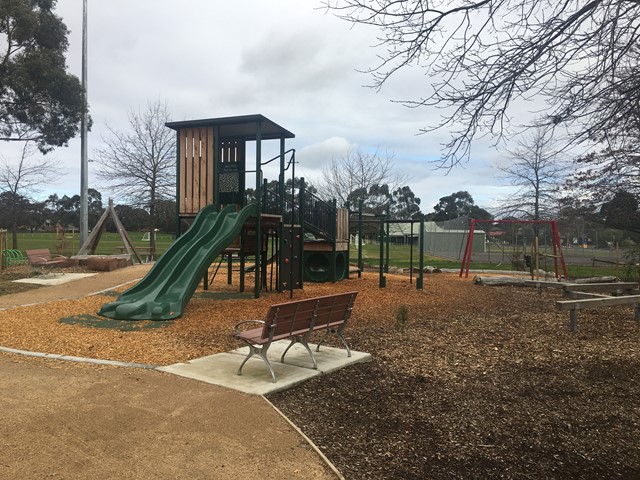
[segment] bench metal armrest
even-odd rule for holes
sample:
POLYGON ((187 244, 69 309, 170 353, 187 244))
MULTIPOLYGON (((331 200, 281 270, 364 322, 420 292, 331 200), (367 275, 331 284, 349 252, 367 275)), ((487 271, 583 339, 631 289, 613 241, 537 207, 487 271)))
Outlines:
POLYGON ((266 321, 260 320, 247 320, 237 323, 234 327, 234 334, 240 332, 241 330, 241 326, 245 324, 257 324, 264 325, 266 321))

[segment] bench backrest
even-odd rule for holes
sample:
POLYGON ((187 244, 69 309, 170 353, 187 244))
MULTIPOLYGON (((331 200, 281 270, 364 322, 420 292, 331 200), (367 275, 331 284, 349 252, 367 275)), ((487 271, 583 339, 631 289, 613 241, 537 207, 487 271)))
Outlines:
POLYGON ((47 249, 34 249, 32 250, 25 250, 30 263, 41 263, 52 260, 51 252, 47 249))
POLYGON ((268 339, 273 328, 273 338, 286 337, 293 335, 302 335, 311 329, 335 327, 347 321, 350 315, 357 292, 349 292, 349 293, 325 296, 273 305, 268 311, 263 328, 262 337, 268 339))
POLYGON ((318 307, 317 315, 313 329, 330 328, 336 327, 345 322, 349 319, 357 293, 358 292, 348 292, 348 293, 324 297, 320 297, 322 300, 318 307))

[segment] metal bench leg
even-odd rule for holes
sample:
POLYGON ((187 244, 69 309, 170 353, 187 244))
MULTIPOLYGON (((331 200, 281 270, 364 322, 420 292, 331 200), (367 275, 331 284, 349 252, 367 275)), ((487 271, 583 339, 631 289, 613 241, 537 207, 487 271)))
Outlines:
POLYGON ((242 370, 247 361, 256 353, 264 362, 267 366, 271 374, 273 383, 276 383, 276 377, 273 369, 267 357, 268 344, 263 347, 256 347, 250 344, 248 344, 250 350, 249 353, 243 361, 239 368, 237 374, 242 376, 242 370))
POLYGON ((287 347, 283 353, 281 357, 281 363, 284 363, 284 358, 289 349, 295 344, 298 343, 302 344, 308 352, 312 360, 313 364, 313 369, 317 369, 317 363, 314 355, 308 344, 308 338, 302 337, 293 337, 290 343, 287 347))
POLYGON ((347 356, 351 358, 351 352, 349 347, 344 336, 344 324, 337 329, 327 329, 326 333, 323 336, 318 343, 316 349, 317 353, 319 350, 321 345, 324 341, 328 335, 332 333, 337 335, 347 352, 347 356))

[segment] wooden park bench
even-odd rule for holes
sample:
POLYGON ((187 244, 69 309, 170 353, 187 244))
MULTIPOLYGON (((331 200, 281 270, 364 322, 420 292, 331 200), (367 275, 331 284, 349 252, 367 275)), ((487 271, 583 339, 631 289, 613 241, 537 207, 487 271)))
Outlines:
POLYGON ((68 265, 69 259, 64 256, 56 254, 51 254, 48 249, 34 249, 30 250, 26 250, 27 257, 30 265, 33 267, 63 267, 68 265))
POLYGON ((309 345, 309 340, 314 332, 325 331, 315 350, 319 351, 321 345, 329 334, 336 334, 347 351, 347 356, 352 356, 344 335, 344 331, 348 323, 357 292, 346 293, 312 298, 272 305, 269 309, 264 320, 249 320, 238 323, 234 329, 233 337, 243 341, 249 346, 249 352, 238 369, 238 375, 242 375, 242 370, 248 359, 255 355, 260 356, 267 366, 272 376, 272 381, 276 383, 276 376, 267 356, 270 345, 275 341, 286 339, 291 339, 290 343, 282 354, 280 361, 284 362, 285 355, 294 344, 301 343, 309 353, 313 364, 313 368, 317 370, 317 363, 314 355, 309 345), (258 328, 243 330, 249 324, 261 324, 258 328))

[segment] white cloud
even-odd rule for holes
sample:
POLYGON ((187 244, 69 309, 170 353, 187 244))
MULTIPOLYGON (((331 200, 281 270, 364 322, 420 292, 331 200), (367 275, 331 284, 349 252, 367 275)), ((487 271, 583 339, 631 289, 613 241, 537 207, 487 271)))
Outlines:
MULTIPOLYGON (((441 146, 449 139, 446 130, 417 136, 418 130, 440 116, 440 110, 427 108, 409 109, 390 100, 419 98, 430 81, 421 68, 408 69, 391 79, 380 92, 362 86, 370 83, 370 77, 357 71, 376 65, 376 28, 353 27, 318 8, 321 3, 295 0, 214 2, 208 0, 100 1, 88 0, 89 100, 94 126, 89 138, 90 155, 99 146, 107 124, 119 130, 127 129, 127 113, 159 98, 168 102, 174 120, 181 120, 260 113, 296 134, 288 145, 297 149, 297 174, 318 178, 323 166, 354 148, 383 151, 394 155, 397 169, 409 172, 411 189, 423 200, 423 209, 428 212, 440 197, 459 190, 468 190, 480 205, 481 199, 488 198, 498 183, 487 163, 495 154, 488 142, 474 144, 474 159, 463 169, 456 169, 446 177, 429 162, 439 158, 441 146)), ((71 71, 80 77, 81 62, 82 2, 78 0, 60 0, 56 9, 71 31, 68 64, 71 71)), ((80 147, 77 138, 66 148, 57 149, 55 153, 68 172, 62 185, 51 186, 51 192, 74 194, 79 192, 80 147)), ((263 157, 277 154, 278 146, 267 145, 263 157)), ((90 187, 97 185, 90 163, 90 187)), ((0 152, 6 152, 5 145, 0 145, 0 152)))

